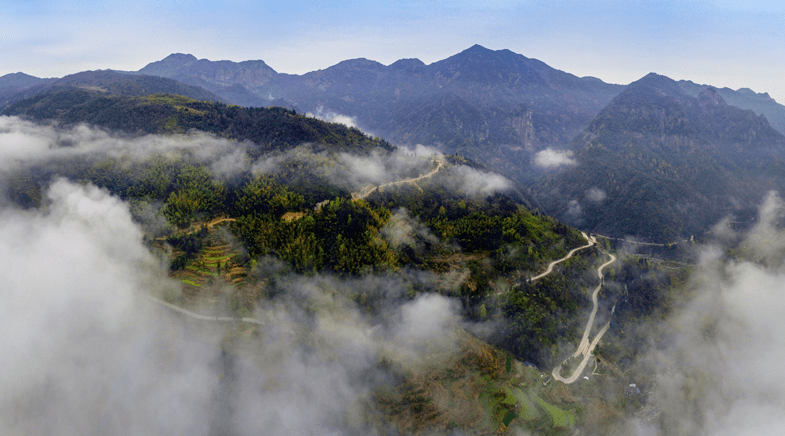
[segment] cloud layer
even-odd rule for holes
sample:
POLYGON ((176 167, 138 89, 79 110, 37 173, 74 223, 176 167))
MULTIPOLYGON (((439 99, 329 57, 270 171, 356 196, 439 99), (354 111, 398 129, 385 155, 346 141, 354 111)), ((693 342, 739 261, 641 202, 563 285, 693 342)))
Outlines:
MULTIPOLYGON (((0 341, 5 345, 0 360, 0 434, 81 434, 350 434, 363 428, 364 397, 386 377, 376 369, 380 354, 391 356, 415 369, 426 351, 451 352, 455 328, 460 324, 459 304, 435 293, 408 301, 403 297, 412 279, 369 276, 351 280, 283 274, 277 281, 280 297, 262 304, 255 316, 267 322, 255 334, 237 333, 253 326, 195 321, 139 297, 143 294, 178 295, 180 283, 168 278, 165 265, 142 244, 142 232, 131 219, 128 205, 97 187, 77 185, 60 178, 48 189, 45 208, 26 211, 7 206, 0 210, 0 279, 4 284, 0 309, 0 341), (363 292, 383 307, 375 321, 366 318, 349 299, 363 292)), ((276 274, 269 268, 260 274, 276 274)))
POLYGON ((640 434, 695 434, 728 435, 777 434, 785 432, 785 417, 779 412, 785 408, 785 370, 781 364, 785 356, 785 317, 785 295, 783 291, 785 272, 782 261, 785 250, 781 229, 777 221, 785 211, 785 206, 778 196, 771 194, 760 209, 760 220, 737 249, 736 259, 727 259, 724 247, 707 247, 703 249, 701 262, 690 278, 689 287, 694 298, 665 325, 669 345, 649 354, 645 363, 649 368, 656 368, 658 374, 652 388, 652 403, 659 412, 656 418, 644 420, 640 434))
POLYGON ((195 341, 169 320, 157 317, 135 295, 143 290, 155 292, 177 291, 176 285, 168 280, 160 264, 141 243, 141 232, 132 222, 127 206, 95 187, 81 187, 59 179, 48 192, 48 210, 27 212, 5 208, 0 213, 0 258, 4 259, 0 274, 3 284, 3 303, 0 307, 0 339, 4 345, 0 367, 0 432, 7 434, 114 434, 125 432, 140 434, 186 433, 203 434, 208 424, 210 395, 216 384, 215 374, 204 363, 216 358, 217 350, 195 341))

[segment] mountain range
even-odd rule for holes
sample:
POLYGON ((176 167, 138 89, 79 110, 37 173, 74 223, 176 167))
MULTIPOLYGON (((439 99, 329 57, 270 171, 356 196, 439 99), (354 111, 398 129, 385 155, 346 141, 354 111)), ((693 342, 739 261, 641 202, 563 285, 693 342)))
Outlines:
MULTIPOLYGON (((784 187, 785 174, 781 170, 785 109, 768 96, 745 89, 735 91, 651 74, 629 85, 608 84, 594 77, 578 77, 508 50, 492 50, 476 45, 448 58, 428 65, 417 59, 402 59, 386 66, 368 59, 349 59, 326 69, 299 75, 278 73, 261 60, 238 62, 201 60, 190 54, 174 54, 134 72, 85 72, 59 79, 40 79, 21 74, 0 77, 0 109, 41 93, 68 87, 114 95, 178 94, 199 100, 210 100, 246 106, 281 106, 329 120, 340 118, 399 146, 423 144, 472 159, 526 187, 544 211, 581 228, 617 236, 634 235, 661 242, 698 233, 726 214, 746 215, 765 190, 784 187)), ((46 115, 55 119, 58 103, 50 97, 44 105, 54 111, 46 115)), ((10 107, 4 113, 18 113, 10 107)))
MULTIPOLYGON (((333 419, 328 431, 352 434, 629 434, 644 427, 683 429, 684 406, 696 392, 710 392, 723 371, 706 372, 703 357, 691 362, 668 348, 688 322, 674 315, 696 294, 696 281, 717 289, 725 282, 692 261, 693 246, 668 243, 702 238, 723 217, 752 224, 762 197, 785 188, 785 138, 773 122, 783 108, 765 94, 678 81, 653 73, 625 86, 572 75, 506 50, 494 51, 477 46, 430 66, 412 58, 386 65, 360 58, 304 75, 279 74, 262 61, 215 62, 177 53, 135 72, 86 71, 58 79, 41 79, 21 73, 0 77, 0 133, 11 138, 0 177, 4 216, 24 223, 30 238, 5 238, 24 248, 5 251, 55 268, 77 264, 60 261, 69 255, 88 267, 78 280, 100 269, 88 246, 118 239, 96 253, 151 252, 149 263, 133 256, 121 275, 101 274, 93 282, 106 303, 119 295, 104 290, 128 287, 199 335, 220 343, 205 374, 219 386, 207 394, 220 413, 207 416, 217 433, 231 433, 235 406, 246 402, 254 415, 278 399, 326 393, 333 419), (663 246, 632 253, 609 237, 639 237, 663 246), (257 400, 248 401, 244 384, 266 377, 274 381, 253 387, 257 400), (343 386, 358 386, 343 400, 334 394, 343 386), (70 196, 74 205, 63 210, 59 196, 70 196), (35 245, 33 234, 58 235, 35 245), (131 228, 131 239, 116 238, 131 228), (41 225, 52 219, 66 225, 41 225)), ((740 323, 703 305, 693 333, 700 342, 724 347, 722 323, 740 323)), ((743 245, 726 253, 732 260, 716 272, 734 279, 734 269, 750 270, 743 245)), ((49 389, 26 389, 17 404, 43 405, 51 397, 49 389)), ((102 379, 78 392, 97 392, 103 405, 102 379)), ((64 299, 44 286, 40 301, 64 299)), ((25 302, 41 280, 34 280, 17 301, 25 302)), ((155 364, 155 382, 169 377, 155 364)), ((765 247, 778 246, 764 228, 765 247)), ((76 383, 71 376, 53 388, 76 383)), ((691 304, 685 316, 695 319, 691 304)))

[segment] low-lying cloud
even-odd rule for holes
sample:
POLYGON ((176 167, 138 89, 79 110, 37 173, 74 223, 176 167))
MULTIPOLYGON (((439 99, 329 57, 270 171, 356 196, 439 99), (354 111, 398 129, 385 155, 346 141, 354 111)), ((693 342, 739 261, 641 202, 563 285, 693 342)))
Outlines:
POLYGON ((771 194, 761 206, 759 223, 747 235, 744 241, 735 251, 739 257, 728 260, 723 247, 705 247, 702 251, 701 261, 689 279, 689 288, 694 296, 664 327, 669 339, 667 347, 652 351, 644 361, 646 366, 657 371, 657 376, 651 387, 650 400, 653 418, 643 419, 639 424, 639 434, 709 434, 713 435, 780 434, 785 432, 785 418, 781 412, 785 407, 785 370, 781 364, 785 356, 785 317, 785 295, 782 291, 785 280, 785 269, 782 263, 785 247, 781 237, 783 231, 776 221, 785 211, 785 206, 776 194, 771 194))
POLYGON ((306 113, 306 116, 314 118, 327 122, 333 123, 342 124, 348 127, 357 128, 356 119, 355 117, 348 116, 344 115, 331 111, 324 111, 323 107, 319 107, 316 113, 306 113))
MULTIPOLYGON (((15 117, 0 116, 0 176, 19 169, 39 166, 47 168, 50 174, 67 174, 70 161, 94 162, 110 159, 127 166, 154 158, 162 158, 206 165, 217 178, 229 178, 244 174, 276 174, 292 163, 302 164, 303 171, 310 171, 333 185, 355 192, 366 188, 419 177, 433 172, 439 161, 445 162, 443 156, 438 150, 418 144, 414 149, 403 148, 391 153, 375 151, 366 155, 318 151, 309 143, 285 151, 271 152, 252 160, 248 151, 255 146, 249 143, 242 143, 197 131, 186 134, 160 135, 146 135, 135 137, 120 136, 103 130, 81 125, 66 129, 50 125, 41 125, 15 117)), ((461 165, 450 165, 449 170, 442 170, 438 178, 443 187, 451 191, 471 195, 485 195, 509 188, 509 182, 502 176, 461 165)))
POLYGON ((439 243, 439 239, 431 233, 430 229, 416 217, 412 217, 406 209, 401 208, 396 210, 390 219, 381 229, 381 234, 394 248, 399 249, 407 247, 416 252, 422 252, 426 247, 426 245, 435 245, 439 243))
POLYGON ((573 165, 577 163, 573 158, 573 151, 565 151, 555 150, 551 148, 547 148, 537 153, 536 153, 534 162, 537 165, 544 168, 553 168, 565 165, 573 165))
POLYGON ((199 162, 210 162, 217 174, 226 174, 232 171, 247 170, 248 164, 243 157, 246 153, 246 145, 206 133, 197 131, 186 134, 160 135, 145 135, 133 138, 117 136, 106 131, 82 125, 67 129, 38 124, 15 117, 0 116, 0 173, 21 167, 76 158, 94 161, 109 158, 128 163, 143 161, 153 156, 159 156, 183 159, 187 158, 199 162))
MULTIPOLYGON (((0 434, 303 434, 365 434, 364 408, 370 407, 369 393, 389 376, 376 368, 381 356, 392 356, 413 370, 428 353, 453 353, 453 336, 460 324, 459 303, 442 295, 426 294, 409 301, 405 294, 410 286, 439 286, 439 279, 405 271, 398 276, 369 276, 353 279, 285 274, 276 280, 279 297, 260 303, 254 315, 266 325, 225 324, 194 320, 155 304, 140 296, 177 297, 181 284, 167 276, 166 265, 143 244, 141 229, 132 221, 128 205, 100 188, 58 180, 47 190, 44 208, 21 210, 9 205, 0 209, 0 280, 4 283, 0 311, 0 368, 0 434), (353 301, 361 293, 378 304, 375 319, 363 314, 353 301)), ((262 275, 280 274, 280 267, 263 270, 262 275)))
POLYGON ((342 152, 332 156, 325 152, 316 152, 308 145, 263 157, 252 164, 250 170, 254 174, 275 174, 288 164, 296 162, 334 185, 355 192, 379 186, 389 190, 395 187, 390 184, 413 186, 406 183, 395 184, 407 180, 413 180, 418 186, 436 183, 449 192, 471 195, 485 195, 510 188, 510 182, 502 176, 472 168, 468 166, 447 164, 442 154, 434 149, 422 146, 412 149, 403 148, 391 153, 372 152, 366 155, 356 155, 342 152), (442 168, 435 172, 441 161, 442 168))
POLYGON ((510 182, 505 178, 499 174, 486 172, 474 169, 467 166, 460 166, 455 169, 456 176, 455 185, 457 191, 466 193, 472 195, 478 194, 485 195, 510 188, 510 182))
POLYGON ((599 203, 603 201, 607 198, 607 194, 604 190, 594 187, 593 187, 586 191, 586 198, 590 201, 595 203, 599 203))
POLYGON ((104 191, 90 186, 79 186, 60 179, 49 190, 47 211, 23 211, 7 208, 0 211, 0 257, 5 265, 0 270, 0 280, 4 283, 0 308, 0 336, 4 349, 0 359, 0 434, 153 434, 176 433, 205 434, 210 418, 210 396, 216 384, 216 375, 205 363, 217 358, 217 350, 191 338, 171 320, 155 316, 136 294, 142 290, 155 293, 176 292, 178 288, 166 276, 161 264, 141 243, 141 233, 132 220, 127 206, 104 191))

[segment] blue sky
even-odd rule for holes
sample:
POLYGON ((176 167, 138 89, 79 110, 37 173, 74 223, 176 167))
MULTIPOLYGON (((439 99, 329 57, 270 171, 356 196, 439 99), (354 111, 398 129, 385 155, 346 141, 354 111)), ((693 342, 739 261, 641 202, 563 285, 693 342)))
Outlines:
POLYGON ((301 73, 325 68, 345 59, 362 57, 389 64, 398 59, 415 57, 429 63, 451 56, 477 43, 491 49, 509 49, 579 76, 594 76, 611 83, 628 83, 652 72, 733 89, 744 87, 767 93, 785 104, 785 3, 757 0, 632 1, 604 0, 580 1, 514 1, 506 0, 437 2, 419 1, 341 1, 145 0, 124 3, 99 0, 4 0, 0 5, 0 75, 20 71, 40 77, 57 77, 89 69, 136 70, 173 52, 190 53, 200 58, 235 60, 262 59, 278 72, 301 73))

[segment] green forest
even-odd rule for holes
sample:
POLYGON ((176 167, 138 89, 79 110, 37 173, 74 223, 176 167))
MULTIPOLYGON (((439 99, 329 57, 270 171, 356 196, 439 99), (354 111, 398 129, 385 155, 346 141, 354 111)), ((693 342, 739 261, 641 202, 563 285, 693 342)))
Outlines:
MULTIPOLYGON (((133 97, 105 96, 88 91, 68 89, 45 94, 40 99, 22 101, 6 110, 30 119, 55 119, 63 129, 83 122, 105 129, 120 139, 151 134, 184 135, 195 129, 234 141, 246 161, 255 162, 266 156, 276 156, 275 169, 255 172, 248 167, 229 173, 218 173, 196 155, 156 153, 132 161, 101 154, 90 158, 68 157, 58 162, 16 170, 6 188, 8 197, 23 207, 47 208, 46 185, 57 177, 98 186, 126 201, 134 218, 142 226, 148 246, 166 259, 171 274, 183 283, 183 295, 169 300, 181 304, 217 281, 231 287, 230 309, 246 317, 262 299, 276 294, 276 275, 283 271, 309 276, 322 275, 349 279, 367 276, 386 277, 424 273, 439 277, 460 277, 449 287, 411 279, 408 293, 397 298, 412 300, 421 294, 436 292, 458 299, 464 319, 475 324, 494 326, 478 345, 476 337, 464 339, 468 352, 456 365, 481 371, 473 380, 485 386, 481 406, 499 415, 485 427, 490 432, 506 428, 515 417, 530 415, 531 425, 548 425, 552 405, 515 387, 518 374, 535 374, 511 367, 512 358, 540 368, 550 368, 566 357, 564 344, 576 342, 590 306, 589 291, 598 284, 590 273, 604 255, 596 248, 583 251, 557 267, 554 273, 532 284, 527 280, 572 249, 587 244, 581 232, 535 210, 514 185, 491 192, 461 190, 455 184, 462 168, 483 169, 462 156, 408 157, 411 165, 392 175, 400 179, 434 173, 415 182, 375 189, 362 198, 334 174, 348 174, 346 154, 385 161, 396 155, 393 145, 342 125, 327 123, 280 108, 244 108, 168 95, 133 97), (285 266, 275 271, 259 269, 273 258, 285 266), (541 404, 527 412, 515 404, 541 404), (508 403, 493 400, 501 395, 508 403)), ((619 305, 622 325, 655 315, 672 281, 643 259, 612 271, 616 284, 602 297, 613 302, 633 294, 619 305)), ((634 353, 623 345, 639 339, 631 328, 628 336, 620 329, 601 351, 610 358, 632 358, 634 353)), ((379 394, 376 400, 395 417, 400 410, 399 396, 417 388, 418 379, 410 379, 396 390, 379 394)), ((363 293, 348 295, 367 316, 379 314, 381 297, 363 293)), ((554 435, 573 427, 578 409, 570 406, 569 417, 554 435)), ((458 372, 430 374, 460 385, 458 372)), ((526 381, 534 389, 537 381, 526 381)))

